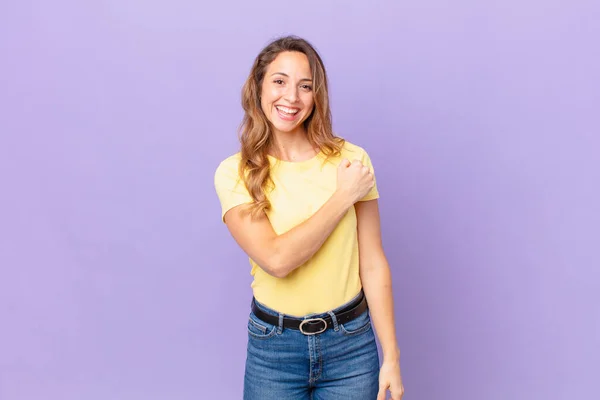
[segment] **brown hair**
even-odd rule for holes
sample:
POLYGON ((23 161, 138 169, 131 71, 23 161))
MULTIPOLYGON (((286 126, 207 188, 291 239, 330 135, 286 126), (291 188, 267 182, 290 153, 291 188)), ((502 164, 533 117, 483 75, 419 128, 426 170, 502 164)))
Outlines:
POLYGON ((294 36, 287 36, 278 39, 267 45, 257 56, 242 90, 242 106, 245 112, 240 128, 241 158, 239 169, 239 173, 253 201, 249 209, 250 213, 254 216, 270 209, 270 203, 266 195, 266 190, 272 182, 270 178, 270 164, 267 154, 272 144, 271 126, 262 109, 260 97, 263 80, 267 69, 270 64, 281 52, 290 51, 300 52, 307 56, 309 63, 313 80, 314 108, 304 124, 309 142, 326 156, 339 155, 344 140, 335 136, 332 130, 331 112, 329 102, 327 75, 321 58, 313 46, 304 39, 294 36))

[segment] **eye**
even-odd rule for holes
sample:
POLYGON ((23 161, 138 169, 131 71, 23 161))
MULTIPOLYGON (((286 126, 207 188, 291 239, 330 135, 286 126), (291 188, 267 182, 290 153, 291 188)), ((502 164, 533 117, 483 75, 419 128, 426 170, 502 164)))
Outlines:
POLYGON ((283 84, 284 83, 283 80, 279 79, 275 80, 273 82, 279 85, 283 84))
POLYGON ((301 87, 305 90, 310 91, 312 90, 312 86, 308 85, 302 85, 301 87))

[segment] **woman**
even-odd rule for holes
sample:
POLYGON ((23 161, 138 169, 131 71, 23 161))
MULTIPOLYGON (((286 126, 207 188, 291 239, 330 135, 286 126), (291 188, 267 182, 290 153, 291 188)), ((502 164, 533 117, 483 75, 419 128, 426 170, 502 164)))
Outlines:
POLYGON ((244 385, 244 400, 317 399, 385 400, 388 389, 394 400, 401 400, 403 392, 394 322, 390 270, 382 248, 378 207, 378 192, 369 156, 362 148, 335 136, 332 131, 326 72, 321 58, 307 41, 296 37, 284 37, 269 44, 257 57, 243 89, 242 103, 245 114, 241 127, 241 151, 221 162, 215 173, 215 187, 222 206, 222 218, 236 242, 250 257, 253 295, 248 325, 248 344, 244 385), (383 361, 380 365, 371 319, 376 329, 383 352, 383 361))

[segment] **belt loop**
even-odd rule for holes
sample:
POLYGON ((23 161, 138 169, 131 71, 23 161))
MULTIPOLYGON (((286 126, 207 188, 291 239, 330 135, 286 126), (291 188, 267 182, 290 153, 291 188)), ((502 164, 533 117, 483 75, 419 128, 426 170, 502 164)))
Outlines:
POLYGON ((279 318, 277 332, 279 334, 281 334, 283 329, 283 323, 284 315, 281 313, 279 313, 279 318))
POLYGON ((332 311, 328 311, 327 313, 331 318, 333 323, 334 329, 334 331, 338 332, 339 328, 337 319, 335 315, 332 311))

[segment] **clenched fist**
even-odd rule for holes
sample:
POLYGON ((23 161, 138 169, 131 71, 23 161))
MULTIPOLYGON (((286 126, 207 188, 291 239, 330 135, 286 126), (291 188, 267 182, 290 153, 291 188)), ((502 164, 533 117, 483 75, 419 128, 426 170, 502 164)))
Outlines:
POLYGON ((338 167, 337 178, 337 191, 354 204, 367 194, 375 184, 374 177, 369 168, 361 163, 358 159, 351 162, 344 158, 338 167))

